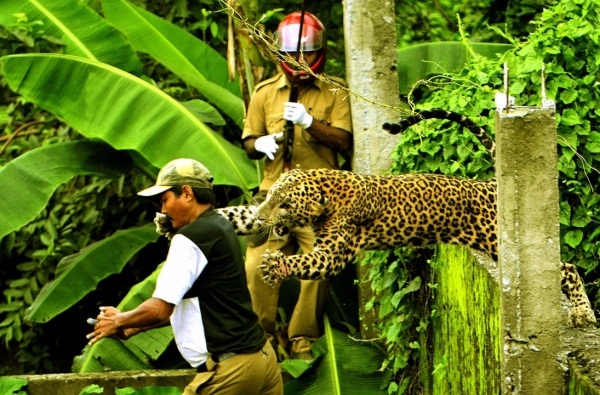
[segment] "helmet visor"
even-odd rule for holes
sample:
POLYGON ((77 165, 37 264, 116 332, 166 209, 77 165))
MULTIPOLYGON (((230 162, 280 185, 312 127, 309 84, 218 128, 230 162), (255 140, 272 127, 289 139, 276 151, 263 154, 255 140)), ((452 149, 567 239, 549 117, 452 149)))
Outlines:
MULTIPOLYGON (((275 39, 280 51, 291 52, 297 52, 300 24, 292 24, 290 25, 282 26, 277 30, 275 39)), ((303 28, 302 36, 300 40, 300 51, 315 51, 324 47, 324 31, 304 23, 303 28)))

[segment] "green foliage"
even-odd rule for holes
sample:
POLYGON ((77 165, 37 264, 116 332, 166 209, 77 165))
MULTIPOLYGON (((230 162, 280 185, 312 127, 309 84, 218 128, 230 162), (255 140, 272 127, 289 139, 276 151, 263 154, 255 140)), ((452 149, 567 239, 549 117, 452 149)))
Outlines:
POLYGON ((92 384, 82 389, 79 395, 81 395, 102 394, 104 391, 104 389, 96 384, 92 384))
POLYGON ((282 362, 282 368, 291 374, 295 379, 285 384, 285 395, 314 395, 321 394, 340 395, 356 393, 366 395, 384 394, 384 375, 385 369, 380 369, 385 353, 376 342, 369 342, 352 339, 347 333, 332 328, 326 315, 324 321, 324 335, 312 345, 312 349, 315 359, 310 361, 300 360, 286 360, 282 362))
MULTIPOLYGON (((492 113, 494 92, 503 90, 503 60, 508 63, 510 71, 510 94, 515 96, 517 105, 541 106, 542 66, 545 66, 547 98, 556 101, 556 113, 558 136, 562 258, 574 263, 591 273, 597 266, 600 247, 599 231, 595 225, 600 218, 596 204, 600 199, 595 187, 598 181, 598 133, 593 129, 600 116, 598 82, 600 61, 600 35, 595 28, 600 21, 595 1, 565 0, 543 13, 538 22, 538 30, 516 48, 506 53, 503 59, 492 61, 482 58, 476 59, 458 74, 440 77, 431 81, 432 93, 418 108, 442 108, 452 110, 468 116, 482 124, 493 125, 492 113)), ((486 152, 465 153, 478 145, 472 138, 469 144, 467 134, 463 136, 454 127, 449 130, 429 125, 420 125, 404 135, 397 152, 398 161, 393 169, 398 172, 415 171, 433 171, 462 176, 488 178, 494 171, 486 152), (457 148, 460 142, 467 143, 466 150, 457 148), (431 129, 435 132, 425 132, 424 128, 431 129), (422 152, 420 157, 415 150, 422 152)))
MULTIPOLYGON (((168 386, 149 386, 137 390, 133 388, 129 387, 123 388, 115 388, 115 395, 181 395, 181 390, 176 387, 168 386)), ((103 394, 105 389, 96 384, 92 384, 82 389, 79 395, 103 394)))
MULTIPOLYGON (((87 141, 74 141, 40 147, 24 154, 13 160, 0 169, 0 178, 5 188, 0 195, 0 210, 4 213, 0 228, 0 238, 30 222, 47 204, 58 185, 63 184, 76 176, 94 175, 99 177, 116 178, 130 169, 132 164, 129 156, 124 153, 119 153, 106 144, 87 141), (36 189, 36 193, 31 193, 32 186, 36 189)), ((50 230, 50 236, 42 240, 51 249, 50 243, 55 243, 56 231, 50 230)))
MULTIPOLYGON (((142 332, 124 341, 108 338, 103 339, 91 346, 86 346, 81 354, 74 358, 72 371, 80 373, 93 372, 102 372, 106 370, 127 370, 148 369, 152 368, 152 362, 156 360, 168 346, 172 339, 172 329, 167 326, 142 332)), ((120 311, 128 311, 133 309, 151 296, 154 290, 161 265, 152 274, 134 286, 130 290, 117 307, 120 311)))
MULTIPOLYGON (((130 199, 138 184, 134 182, 124 186, 123 178, 111 180, 80 176, 58 187, 40 213, 25 226, 0 240, 0 287, 3 291, 0 301, 0 337, 3 347, 8 348, 20 344, 13 352, 13 358, 21 369, 17 371, 4 370, 12 365, 5 363, 0 373, 25 373, 33 371, 52 371, 59 368, 59 363, 51 356, 63 335, 69 343, 75 343, 64 328, 50 336, 52 341, 43 340, 53 332, 51 328, 31 325, 24 320, 26 310, 42 287, 53 277, 56 266, 63 257, 75 253, 92 241, 123 226, 138 225, 136 216, 144 217, 144 209, 137 200, 130 199), (106 214, 117 217, 112 221, 106 221, 106 214)), ((10 161, 39 147, 50 147, 71 140, 75 136, 71 129, 63 125, 54 117, 30 105, 16 101, 8 106, 8 122, 4 124, 3 147, 4 154, 0 158, 0 164, 5 165, 0 171, 8 170, 10 161)), ((23 183, 22 175, 12 181, 22 183, 19 187, 32 185, 23 183)), ((18 193, 22 203, 28 193, 18 193)), ((16 189, 8 185, 5 190, 15 193, 16 189)))
POLYGON ((150 386, 137 390, 130 388, 115 389, 115 395, 180 395, 181 391, 179 388, 171 386, 150 386))
MULTIPOLYGON (((70 323, 63 326, 55 319, 43 327, 24 321, 26 310, 44 285, 55 278, 58 263, 65 257, 76 253, 91 243, 104 239, 118 230, 148 223, 153 211, 134 194, 151 181, 142 174, 134 171, 123 172, 112 180, 90 177, 79 173, 66 184, 60 184, 31 221, 0 240, 0 288, 3 292, 0 302, 0 339, 9 352, 0 369, 0 374, 68 371, 71 364, 70 358, 85 345, 85 314, 95 310, 96 303, 115 304, 134 281, 148 274, 146 269, 134 265, 138 255, 124 267, 130 278, 119 280, 113 278, 111 292, 102 292, 102 284, 93 299, 82 300, 61 315, 60 319, 70 323), (15 363, 9 363, 10 356, 15 363)), ((62 53, 76 53, 94 61, 100 58, 114 65, 120 58, 127 69, 138 60, 123 33, 114 34, 116 30, 81 2, 70 7, 56 7, 61 1, 48 0, 32 2, 12 1, 1 3, 4 11, 0 13, 0 55, 44 52, 57 54, 44 56, 60 58, 62 53), (94 33, 107 33, 107 40, 98 40, 97 36, 82 34, 84 26, 96 26, 94 33), (13 13, 19 6, 22 13, 13 13)), ((43 158, 54 165, 50 151, 53 145, 83 139, 79 134, 60 120, 12 93, 3 74, 0 80, 0 121, 3 126, 0 163, 4 174, 16 168, 16 161, 31 151, 42 148, 47 150, 43 158)), ((146 61, 144 71, 150 73, 143 78, 166 92, 176 93, 178 99, 192 103, 175 105, 199 126, 198 117, 208 116, 224 129, 235 131, 206 105, 198 106, 198 92, 155 63, 146 61)), ((3 191, 19 199, 10 212, 21 213, 30 209, 27 205, 39 181, 29 182, 19 174, 3 191), (24 194, 16 187, 28 187, 24 194)), ((59 115, 65 120, 78 115, 80 120, 98 116, 91 124, 93 129, 115 111, 103 112, 102 108, 116 103, 106 100, 88 109, 76 105, 59 115)), ((61 97, 94 97, 83 83, 61 97)), ((29 175, 37 175, 43 180, 48 173, 44 162, 39 162, 37 168, 30 166, 29 175)), ((230 193, 239 194, 235 187, 225 186, 217 190, 220 200, 227 200, 230 193)), ((63 89, 67 86, 57 81, 55 73, 49 80, 53 86, 63 89)), ((196 141, 187 147, 199 148, 211 146, 196 141)), ((141 142, 139 132, 148 130, 139 124, 135 141, 141 142)), ((130 152, 138 165, 145 165, 134 152, 130 152)), ((143 166, 144 173, 152 176, 152 166, 143 166)), ((101 63, 94 63, 103 69, 118 70, 101 63)), ((131 114, 124 114, 123 120, 134 120, 131 114)), ((158 151, 147 155, 155 159, 162 151, 158 151)), ((249 164, 246 157, 236 165, 249 164)), ((178 145, 170 145, 176 148, 184 145, 180 137, 178 145)), ((61 100, 59 95, 52 100, 56 104, 61 100)), ((121 90, 119 98, 131 90, 121 90)), ((218 134, 209 138, 222 140, 218 134)), ((116 72, 123 76, 133 77, 123 72, 116 72)), ((100 4, 95 4, 97 12, 101 10, 100 4)), ((8 215, 1 219, 5 226, 8 215)), ((72 81, 75 73, 64 81, 72 81)), ((123 130, 118 126, 110 132, 123 130)), ((46 79, 51 73, 41 73, 46 79)), ((256 177, 252 168, 251 177, 256 177)))
POLYGON ((0 377, 0 394, 7 395, 26 395, 25 391, 21 389, 27 385, 27 380, 21 378, 5 377, 0 377))
POLYGON ((486 26, 491 26, 510 33, 516 37, 523 37, 535 29, 529 22, 546 7, 556 2, 555 0, 528 1, 522 2, 511 2, 492 0, 468 0, 459 2, 448 0, 440 0, 433 3, 414 0, 396 0, 396 22, 398 34, 398 42, 400 48, 418 43, 444 41, 460 41, 459 23, 456 18, 457 14, 461 16, 466 33, 471 37, 472 41, 483 42, 506 42, 486 26), (431 11, 435 6, 435 12, 431 11))
MULTIPOLYGON (((585 271, 589 295, 596 295, 596 304, 600 296, 594 292, 598 287, 598 256, 600 252, 600 231, 596 225, 600 220, 598 205, 600 198, 596 186, 599 180, 599 135, 594 129, 600 115, 598 80, 600 76, 600 34, 596 29, 600 22, 597 1, 563 0, 539 14, 535 21, 526 28, 536 28, 528 37, 520 36, 518 30, 506 36, 516 46, 501 58, 491 59, 472 54, 472 59, 462 70, 433 77, 414 89, 415 96, 409 97, 415 110, 440 108, 460 113, 489 128, 493 136, 495 92, 503 91, 503 63, 507 62, 510 72, 510 94, 516 97, 516 105, 541 106, 542 66, 545 66, 546 97, 555 101, 558 136, 561 242, 562 259, 574 263, 585 271)), ((407 371, 422 355, 417 350, 427 346, 423 335, 430 313, 423 311, 422 298, 417 312, 406 297, 413 288, 398 262, 409 258, 398 259, 399 250, 392 253, 377 253, 366 260, 372 267, 369 277, 379 302, 382 336, 390 352, 390 363, 395 374, 388 389, 390 393, 414 393, 416 382, 407 371)), ((394 154, 393 173, 425 172, 446 174, 470 178, 489 179, 494 173, 493 162, 486 150, 469 132, 460 130, 456 125, 431 120, 412 127, 404 133, 394 154)), ((436 374, 444 371, 443 364, 437 367, 436 374)))
POLYGON ((421 302, 430 298, 428 264, 427 266, 428 250, 416 250, 405 248, 398 248, 392 252, 384 251, 374 251, 367 253, 361 263, 370 265, 368 275, 374 295, 366 305, 365 310, 375 309, 378 314, 376 328, 386 346, 388 356, 383 366, 391 372, 389 379, 388 394, 403 393, 418 387, 423 372, 419 372, 419 364, 414 362, 422 358, 430 324, 429 307, 421 302))

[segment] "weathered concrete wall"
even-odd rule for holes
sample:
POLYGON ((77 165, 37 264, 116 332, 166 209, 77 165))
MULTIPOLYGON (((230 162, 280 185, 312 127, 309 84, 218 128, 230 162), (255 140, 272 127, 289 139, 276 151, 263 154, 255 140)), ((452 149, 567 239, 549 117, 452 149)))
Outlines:
POLYGON ((196 373, 194 369, 183 369, 179 370, 158 370, 136 371, 120 371, 101 373, 86 373, 33 375, 21 376, 14 376, 29 380, 26 389, 28 395, 79 395, 82 389, 92 384, 96 384, 104 389, 103 395, 114 395, 117 388, 128 388, 141 389, 145 387, 152 386, 176 387, 182 390, 193 378, 196 373))
POLYGON ((522 108, 496 114, 496 141, 497 149, 496 174, 498 181, 498 206, 499 268, 501 281, 502 335, 504 339, 503 370, 503 394, 540 395, 564 394, 564 380, 561 367, 557 360, 560 348, 559 335, 561 326, 560 289, 560 253, 556 121, 552 109, 522 108))
MULTIPOLYGON (((436 255, 431 264, 436 285, 433 291, 431 311, 436 311, 432 320, 432 337, 428 351, 431 359, 427 365, 420 368, 429 370, 421 376, 428 375, 429 383, 424 394, 446 395, 465 394, 512 394, 506 388, 502 389, 502 365, 505 340, 501 323, 499 274, 495 263, 487 256, 464 247, 444 245, 438 247, 436 255)), ((556 360, 561 372, 559 387, 565 387, 565 395, 600 395, 600 333, 596 327, 572 328, 567 324, 570 305, 565 295, 559 295, 558 299, 551 301, 560 311, 556 323, 560 330, 556 339, 559 343, 556 360)), ((549 386, 538 393, 542 395, 553 393, 553 388, 549 386)), ((539 369, 533 366, 533 375, 545 367, 541 364, 539 369)), ((521 373, 526 376, 532 373, 528 370, 521 373)))

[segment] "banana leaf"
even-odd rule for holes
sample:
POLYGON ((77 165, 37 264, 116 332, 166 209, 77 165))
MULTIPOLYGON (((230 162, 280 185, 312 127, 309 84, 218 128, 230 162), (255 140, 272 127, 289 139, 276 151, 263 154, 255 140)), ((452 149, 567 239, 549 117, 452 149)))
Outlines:
POLYGON ((187 83, 198 89, 209 101, 213 103, 232 119, 242 129, 244 117, 244 108, 238 80, 229 81, 226 59, 214 49, 185 30, 125 0, 103 0, 103 8, 106 19, 126 34, 136 49, 149 54, 155 59, 177 75, 187 83))
POLYGON ((19 394, 25 394, 25 391, 21 389, 26 386, 28 382, 26 379, 22 378, 14 377, 4 376, 0 378, 0 394, 6 395, 19 394))
POLYGON ((135 390, 131 388, 115 389, 115 395, 181 395, 181 391, 178 387, 170 386, 148 386, 150 387, 145 387, 138 390, 135 390))
POLYGON ((132 167, 132 161, 128 155, 117 151, 105 143, 86 141, 76 141, 44 146, 30 151, 12 160, 0 169, 0 213, 0 238, 23 226, 35 218, 46 206, 57 187, 77 175, 90 175, 108 178, 115 178, 120 176, 132 167))
POLYGON ((101 139, 116 148, 136 151, 150 163, 158 168, 176 157, 189 157, 199 160, 212 171, 216 184, 235 185, 246 191, 257 186, 257 177, 254 164, 248 158, 243 150, 230 143, 199 120, 185 106, 150 84, 128 73, 108 65, 73 56, 53 54, 24 54, 1 57, 0 62, 10 88, 29 100, 60 117, 89 139, 101 139))
POLYGON ((56 269, 55 280, 46 283, 24 316, 26 320, 43 323, 48 321, 69 308, 84 297, 87 293, 95 289, 98 283, 112 274, 120 273, 124 266, 146 245, 157 240, 159 236, 155 230, 154 223, 141 227, 118 231, 114 235, 86 247, 76 254, 67 256, 61 260, 56 269))
POLYGON ((78 0, 1 0, 0 5, 0 23, 8 28, 16 22, 19 14, 25 14, 28 21, 43 21, 43 29, 45 34, 60 39, 65 45, 65 53, 109 64, 137 75, 141 73, 142 66, 135 52, 131 46, 119 31, 82 2, 78 0))
POLYGON ((281 365, 284 370, 288 371, 295 379, 285 384, 285 395, 351 395, 355 394, 368 395, 374 394, 383 395, 387 394, 386 385, 381 367, 386 354, 384 350, 374 342, 353 340, 348 334, 331 327, 326 315, 324 321, 325 333, 321 338, 313 344, 312 349, 315 359, 311 361, 297 360, 284 360, 281 365))
POLYGON ((413 45, 405 48, 400 48, 397 52, 398 72, 400 89, 400 93, 407 94, 415 83, 436 74, 441 74, 458 71, 468 62, 471 56, 469 48, 475 53, 482 56, 493 58, 502 54, 514 46, 510 44, 490 43, 480 43, 474 42, 468 43, 469 49, 463 42, 436 42, 413 45))
MULTIPOLYGON (((103 339, 91 346, 86 346, 81 355, 75 357, 72 369, 75 373, 98 372, 103 372, 107 370, 125 370, 152 369, 151 362, 157 359, 165 350, 172 340, 172 331, 171 326, 155 329, 140 333, 124 341, 108 338, 103 339)), ((155 287, 157 277, 162 266, 159 266, 151 275, 141 282, 135 285, 117 307, 120 311, 128 311, 133 309, 145 300, 151 297, 155 287)), ((92 316, 98 312, 91 312, 92 316)))

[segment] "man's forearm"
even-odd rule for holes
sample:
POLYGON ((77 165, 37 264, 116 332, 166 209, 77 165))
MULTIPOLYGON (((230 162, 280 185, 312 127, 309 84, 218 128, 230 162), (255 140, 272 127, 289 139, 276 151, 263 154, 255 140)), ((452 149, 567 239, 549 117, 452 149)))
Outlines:
POLYGON ((335 127, 330 126, 325 123, 318 120, 314 119, 310 127, 305 130, 324 145, 340 151, 346 151, 351 148, 352 142, 351 134, 345 130, 335 127))

